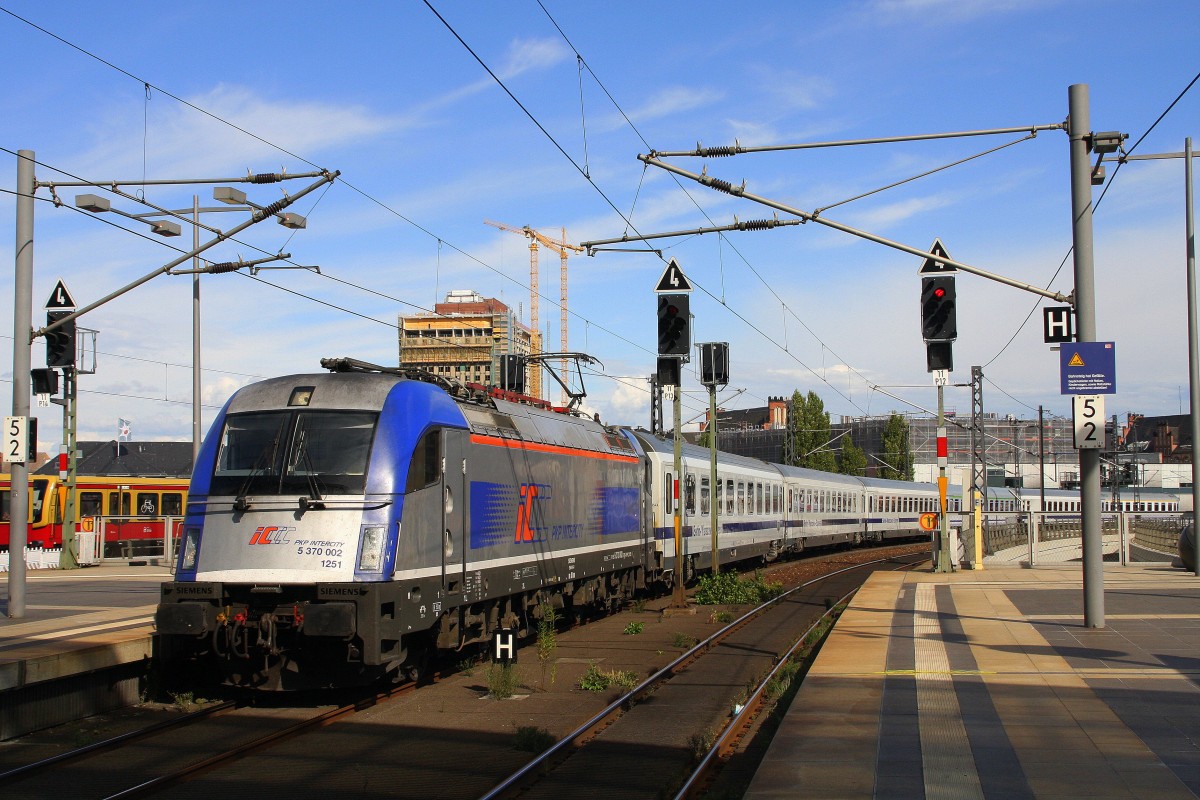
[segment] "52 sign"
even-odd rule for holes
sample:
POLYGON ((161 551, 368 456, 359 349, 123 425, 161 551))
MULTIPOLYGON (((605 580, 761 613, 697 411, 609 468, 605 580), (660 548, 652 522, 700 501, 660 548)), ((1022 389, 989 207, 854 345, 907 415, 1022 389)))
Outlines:
POLYGON ((1104 395, 1074 395, 1073 400, 1074 443, 1075 449, 1102 449, 1105 443, 1104 412, 1104 395))
POLYGON ((9 416, 4 418, 3 443, 3 461, 10 464, 32 462, 30 445, 31 439, 36 442, 36 420, 23 416, 9 416))

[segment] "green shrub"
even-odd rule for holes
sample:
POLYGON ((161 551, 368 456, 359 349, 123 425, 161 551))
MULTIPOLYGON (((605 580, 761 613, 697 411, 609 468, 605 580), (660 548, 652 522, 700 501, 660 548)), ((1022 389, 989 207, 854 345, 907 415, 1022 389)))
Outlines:
POLYGON ((699 604, 760 604, 779 595, 782 590, 782 583, 767 583, 758 572, 752 579, 740 578, 732 572, 722 572, 701 576, 694 600, 699 604))
POLYGON ((643 632, 644 628, 644 623, 640 622, 630 622, 624 629, 623 633, 626 635, 637 635, 643 632))

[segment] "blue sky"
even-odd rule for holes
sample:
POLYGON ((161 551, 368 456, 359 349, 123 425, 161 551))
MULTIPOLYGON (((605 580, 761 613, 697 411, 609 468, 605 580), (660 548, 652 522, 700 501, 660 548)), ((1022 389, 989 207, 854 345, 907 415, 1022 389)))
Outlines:
MULTIPOLYGON (((264 223, 205 255, 215 262, 287 250, 296 264, 319 265, 322 274, 291 270, 203 278, 204 425, 235 388, 259 377, 318 370, 321 357, 345 355, 389 365, 397 361, 396 316, 432 307, 450 289, 471 289, 529 312, 529 260, 525 239, 484 224, 485 219, 567 235, 574 242, 702 227, 773 216, 772 210, 642 166, 637 154, 734 143, 759 146, 1056 124, 1065 120, 1070 84, 1090 86, 1092 128, 1127 132, 1136 154, 1182 152, 1185 136, 1200 137, 1200 87, 1193 87, 1156 126, 1155 122, 1200 71, 1195 39, 1200 8, 1190 2, 895 0, 838 3, 766 2, 742 11, 727 2, 492 3, 394 2, 182 5, 0 0, 7 83, 0 100, 0 147, 35 150, 40 181, 209 178, 275 171, 342 170, 341 179, 295 204, 309 226, 298 234, 264 223)), ((731 342, 732 378, 721 404, 731 408, 762 406, 768 397, 815 390, 836 417, 936 408, 918 321, 919 258, 811 223, 768 231, 662 239, 663 258, 675 257, 693 282, 694 340, 731 342)), ((730 181, 762 196, 917 248, 941 238, 951 257, 1001 275, 1070 293, 1072 282, 1068 142, 1062 131, 1045 131, 1027 142, 1014 135, 756 154, 721 159, 673 158, 672 163, 730 181), (843 201, 1008 143, 998 152, 852 202, 843 201)), ((1183 164, 1175 161, 1132 162, 1121 167, 1095 215, 1097 338, 1117 342, 1117 394, 1107 398, 1107 414, 1172 414, 1188 408, 1183 164)), ((79 324, 98 330, 98 371, 80 378, 80 437, 113 438, 119 416, 131 420, 134 439, 188 439, 191 425, 191 278, 162 276, 86 316, 79 324)), ((653 253, 608 252, 570 258, 570 347, 600 359, 602 373, 587 376, 587 407, 609 422, 648 424, 647 382, 655 360, 654 286, 666 263, 653 253)), ((960 275, 954 382, 966 383, 972 365, 984 366, 984 410, 1001 414, 1070 413, 1070 400, 1059 393, 1058 355, 1042 342, 1040 297, 973 276, 960 275)), ((36 203, 34 318, 60 277, 82 306, 160 267, 191 240, 135 236, 71 208, 77 189, 62 189, 63 207, 36 203)), ((558 342, 558 258, 542 249, 540 317, 558 342)), ((206 187, 147 187, 146 199, 169 209, 212 204, 206 187)), ((0 152, 0 230, 14 231, 15 155, 0 152)), ((11 310, 3 311, 0 401, 11 408, 11 310)), ((36 409, 44 449, 57 449, 59 408, 36 409)), ((684 418, 702 415, 707 396, 689 371, 684 418)), ((240 186, 260 205, 279 199, 279 186, 240 186)), ((970 390, 951 386, 946 407, 968 414, 970 390)), ((12 234, 0 237, 0 262, 13 265, 12 234)), ((0 298, 12 298, 12 267, 0 279, 0 298)), ((227 213, 204 221, 228 228, 242 217, 227 213)), ((113 197, 113 206, 136 213, 135 203, 113 197)))

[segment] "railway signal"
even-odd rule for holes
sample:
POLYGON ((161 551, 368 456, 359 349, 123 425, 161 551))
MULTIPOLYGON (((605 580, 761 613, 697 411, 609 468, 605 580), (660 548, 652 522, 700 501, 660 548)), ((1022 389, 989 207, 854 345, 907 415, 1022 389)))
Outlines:
MULTIPOLYGON (((67 368, 75 366, 76 350, 76 325, 74 319, 64 322, 60 327, 45 334, 46 346, 46 366, 52 368, 67 368)), ((47 311, 47 326, 73 313, 71 311, 47 311)))
POLYGON ((922 277, 921 309, 922 319, 922 336, 926 342, 952 342, 957 338, 956 317, 956 303, 955 280, 952 275, 922 277))
POLYGON ((658 297, 658 354, 688 357, 690 350, 690 321, 689 298, 687 294, 663 294, 658 297))

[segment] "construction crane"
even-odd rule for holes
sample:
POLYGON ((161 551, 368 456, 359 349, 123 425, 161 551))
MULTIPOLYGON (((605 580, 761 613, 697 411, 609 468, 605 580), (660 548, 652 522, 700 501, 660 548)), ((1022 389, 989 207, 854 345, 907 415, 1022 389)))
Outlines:
MULTIPOLYGON (((531 355, 542 353, 539 325, 539 279, 538 256, 539 244, 547 247, 560 255, 560 350, 565 353, 568 349, 568 259, 570 252, 583 252, 585 248, 567 243, 565 228, 560 228, 561 240, 555 240, 528 226, 517 227, 486 219, 485 224, 510 232, 525 236, 530 242, 530 326, 532 330, 531 355)), ((541 398, 541 368, 532 371, 530 378, 530 395, 541 398)), ((560 370, 563 386, 567 385, 568 372, 567 359, 561 359, 560 370)), ((568 404, 567 392, 564 387, 561 401, 564 406, 568 404)))

